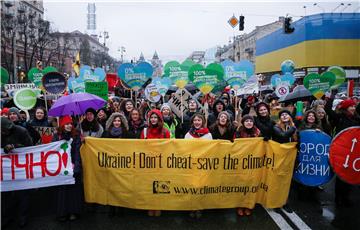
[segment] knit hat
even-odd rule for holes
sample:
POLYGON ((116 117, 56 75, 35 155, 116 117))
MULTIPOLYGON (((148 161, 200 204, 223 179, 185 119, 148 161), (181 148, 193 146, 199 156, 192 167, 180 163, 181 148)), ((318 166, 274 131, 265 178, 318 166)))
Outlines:
POLYGON ((281 110, 278 115, 279 117, 280 118, 283 113, 287 113, 291 118, 291 114, 289 110, 283 109, 285 110, 281 110))
POLYGON ((62 116, 64 117, 60 117, 59 122, 59 124, 60 128, 61 128, 66 125, 66 124, 71 123, 73 122, 71 116, 62 116))
POLYGON ((243 125, 245 121, 249 119, 253 121, 251 122, 254 122, 254 120, 253 116, 246 114, 248 115, 244 115, 241 120, 241 122, 243 125))
POLYGON ((356 105, 354 101, 351 99, 347 99, 345 100, 340 103, 340 107, 338 108, 342 109, 346 109, 352 106, 355 106, 356 105))
POLYGON ((97 114, 96 110, 90 107, 91 108, 88 108, 85 112, 85 114, 89 112, 93 113, 95 117, 97 114))
POLYGON ((1 115, 7 115, 9 112, 9 108, 4 107, 1 111, 1 115))
POLYGON ((162 113, 163 109, 165 109, 166 108, 170 110, 171 112, 171 108, 169 104, 168 103, 164 103, 161 107, 160 110, 162 113))
POLYGON ((16 113, 19 119, 21 117, 20 114, 20 110, 19 109, 15 107, 11 107, 8 112, 9 114, 12 113, 16 113))

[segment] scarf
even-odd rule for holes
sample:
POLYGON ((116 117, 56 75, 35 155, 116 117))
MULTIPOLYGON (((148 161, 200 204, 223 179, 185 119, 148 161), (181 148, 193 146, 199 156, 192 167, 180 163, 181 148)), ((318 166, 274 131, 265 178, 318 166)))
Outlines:
POLYGON ((123 132, 122 133, 122 129, 121 127, 117 128, 113 127, 110 129, 110 132, 111 136, 115 137, 119 137, 121 136, 123 132))
POLYGON ((195 138, 200 138, 205 135, 209 133, 209 132, 208 128, 203 128, 197 129, 193 127, 189 130, 190 135, 195 138))
POLYGON ((132 126, 134 129, 135 130, 139 129, 139 127, 140 127, 142 123, 141 119, 140 119, 136 121, 130 120, 132 121, 130 121, 132 126))

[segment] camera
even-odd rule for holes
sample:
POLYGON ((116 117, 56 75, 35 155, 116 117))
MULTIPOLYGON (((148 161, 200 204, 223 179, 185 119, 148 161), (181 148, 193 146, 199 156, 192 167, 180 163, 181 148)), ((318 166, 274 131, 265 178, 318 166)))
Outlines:
POLYGON ((156 194, 169 194, 170 192, 170 181, 153 181, 153 193, 156 194))

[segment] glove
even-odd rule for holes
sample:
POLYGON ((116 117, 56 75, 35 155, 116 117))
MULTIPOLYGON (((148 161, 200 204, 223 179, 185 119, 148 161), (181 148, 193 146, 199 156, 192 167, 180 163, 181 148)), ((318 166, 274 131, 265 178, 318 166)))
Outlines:
POLYGON ((265 141, 269 141, 269 137, 263 137, 264 142, 265 141))
POLYGON ((9 153, 11 151, 15 148, 13 144, 7 144, 6 146, 5 144, 4 151, 5 153, 9 153))

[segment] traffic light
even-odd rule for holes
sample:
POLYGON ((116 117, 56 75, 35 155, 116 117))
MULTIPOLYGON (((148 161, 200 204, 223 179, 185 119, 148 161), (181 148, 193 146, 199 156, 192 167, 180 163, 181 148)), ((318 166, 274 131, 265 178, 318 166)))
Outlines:
POLYGON ((244 30, 244 21, 245 17, 241 15, 239 18, 239 30, 242 31, 244 30))
POLYGON ((284 32, 287 34, 294 32, 295 28, 294 29, 291 25, 292 19, 291 17, 285 17, 284 26, 284 32))

